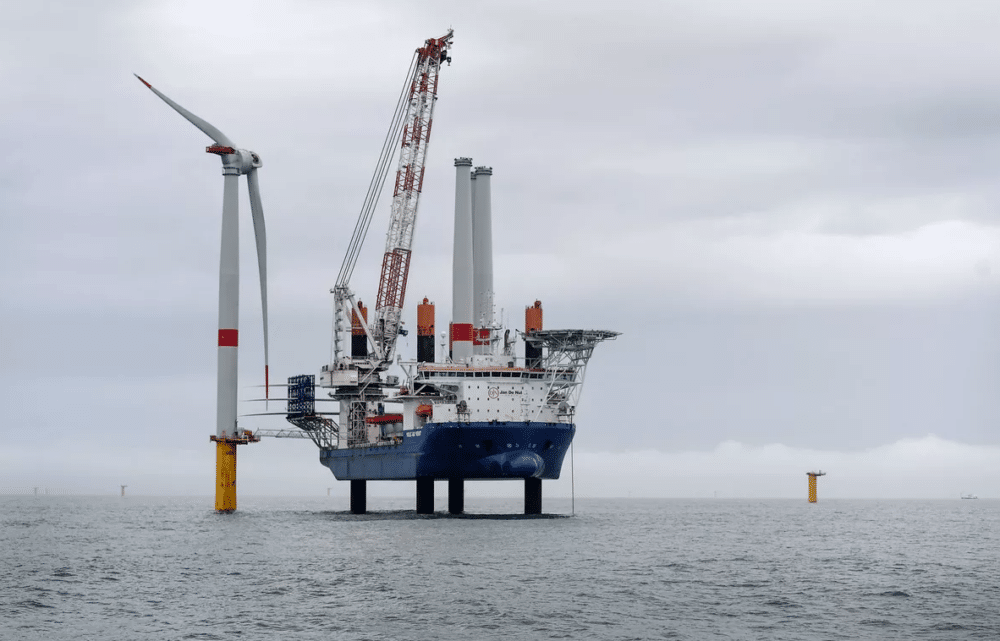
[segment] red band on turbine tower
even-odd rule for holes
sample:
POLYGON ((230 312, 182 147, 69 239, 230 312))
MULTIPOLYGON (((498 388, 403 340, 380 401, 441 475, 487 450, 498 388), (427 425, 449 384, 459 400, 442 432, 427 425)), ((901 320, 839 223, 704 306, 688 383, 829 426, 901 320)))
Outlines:
POLYGON ((218 347, 238 347, 238 329, 218 329, 218 347))

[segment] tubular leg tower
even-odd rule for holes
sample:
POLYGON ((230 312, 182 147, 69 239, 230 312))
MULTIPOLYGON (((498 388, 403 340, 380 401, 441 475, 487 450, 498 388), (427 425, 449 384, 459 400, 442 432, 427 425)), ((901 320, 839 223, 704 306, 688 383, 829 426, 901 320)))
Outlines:
POLYGON ((457 362, 466 362, 473 355, 473 277, 474 265, 473 242, 472 191, 469 168, 473 165, 470 157, 455 158, 456 182, 453 263, 453 302, 452 321, 449 329, 450 343, 450 358, 457 362))
POLYGON ((464 511, 464 479, 460 478, 448 478, 448 509, 450 514, 462 514, 464 511))
POLYGON ((492 234, 491 211, 491 185, 492 167, 479 166, 471 173, 473 266, 473 354, 483 355, 490 353, 490 329, 493 325, 493 303, 494 297, 493 284, 492 234))
POLYGON ((416 514, 434 514, 434 477, 416 477, 416 514))
POLYGON ((530 477, 524 479, 524 513, 527 515, 540 515, 542 512, 542 479, 530 477))
POLYGON ((353 514, 362 514, 366 513, 366 481, 362 479, 355 479, 350 481, 350 509, 353 514))
POLYGON ((815 472, 807 472, 808 480, 808 501, 811 503, 817 503, 817 478, 826 474, 826 473, 820 470, 815 472))

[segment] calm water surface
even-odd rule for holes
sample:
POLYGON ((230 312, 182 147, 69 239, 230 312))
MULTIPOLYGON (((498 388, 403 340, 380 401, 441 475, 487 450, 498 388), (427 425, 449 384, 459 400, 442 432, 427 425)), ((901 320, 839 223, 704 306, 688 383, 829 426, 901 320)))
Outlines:
MULTIPOLYGON (((576 500, 576 517, 531 519, 415 516, 409 500, 381 500, 390 509, 361 517, 334 510, 344 507, 331 499, 241 499, 239 513, 215 515, 209 498, 181 498, 0 496, 0 639, 374 639, 1000 639, 1000 501, 823 501, 814 505, 795 500, 576 500)), ((517 513, 519 502, 467 499, 467 510, 480 513, 517 513)), ((569 513, 569 503, 546 499, 546 510, 569 513)))

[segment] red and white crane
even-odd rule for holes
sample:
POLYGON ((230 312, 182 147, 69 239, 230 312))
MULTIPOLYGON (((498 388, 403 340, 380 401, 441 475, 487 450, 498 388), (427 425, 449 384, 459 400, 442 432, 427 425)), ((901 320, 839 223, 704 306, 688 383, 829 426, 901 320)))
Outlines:
POLYGON ((379 160, 334 289, 336 308, 334 335, 334 356, 331 371, 359 368, 370 373, 386 369, 393 359, 397 337, 400 333, 402 308, 405 297, 412 245, 437 94, 439 74, 442 64, 451 61, 447 54, 454 33, 450 30, 445 36, 426 40, 423 46, 416 50, 379 160), (390 219, 373 322, 367 323, 358 302, 350 289, 349 282, 372 217, 374 209, 387 177, 388 166, 398 143, 399 155, 394 183, 390 219), (343 349, 343 336, 351 327, 352 311, 363 327, 372 348, 371 357, 360 360, 349 356, 349 350, 343 349))
POLYGON ((450 29, 444 37, 428 39, 415 52, 357 222, 334 288, 335 306, 333 353, 331 362, 322 368, 319 385, 335 389, 331 396, 340 401, 340 426, 327 419, 319 430, 310 417, 288 419, 322 441, 346 437, 349 446, 367 442, 365 418, 386 396, 385 390, 399 386, 398 377, 381 375, 393 363, 397 339, 402 332, 401 321, 415 227, 441 67, 447 61, 453 33, 450 29), (350 279, 389 172, 389 166, 397 148, 399 152, 394 183, 390 219, 374 316, 371 323, 367 321, 366 312, 350 287, 350 279), (353 341, 354 337, 361 339, 360 347, 353 341))

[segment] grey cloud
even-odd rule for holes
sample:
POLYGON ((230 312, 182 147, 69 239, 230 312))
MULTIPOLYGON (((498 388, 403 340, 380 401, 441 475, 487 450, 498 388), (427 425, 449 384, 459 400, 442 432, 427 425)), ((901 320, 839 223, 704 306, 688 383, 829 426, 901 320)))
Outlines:
MULTIPOLYGON (((3 438, 44 427, 112 437, 179 429, 178 438, 204 441, 196 416, 211 411, 214 330, 221 186, 218 160, 204 153, 205 139, 130 76, 139 74, 264 158, 261 180, 271 254, 273 378, 316 370, 329 355, 329 287, 340 263, 410 55, 423 39, 454 25, 458 39, 441 86, 408 301, 430 294, 438 304, 439 326, 451 308, 448 279, 454 156, 493 166, 497 264, 513 266, 497 296, 515 327, 522 306, 542 297, 549 326, 607 327, 625 334, 595 355, 580 415, 579 447, 585 451, 715 447, 721 440, 832 448, 869 447, 930 432, 972 444, 995 443, 997 364, 994 230, 1000 209, 995 177, 997 90, 994 28, 1000 10, 989 3, 620 2, 613 12, 573 3, 374 5, 303 3, 280 5, 109 3, 15 4, 5 8, 0 75, 8 94, 0 167, 1 381, 7 390, 77 388, 42 416, 15 393, 4 397, 3 438), (856 258, 849 243, 828 247, 830 266, 798 256, 828 238, 909 242, 918 230, 923 245, 901 254, 937 285, 892 293, 884 259, 858 266, 844 286, 838 274, 856 258), (231 11, 238 38, 221 42, 213 17, 231 11), (877 282, 876 294, 841 295, 865 279, 877 282), (708 251, 735 238, 747 257, 708 251), (784 248, 791 254, 762 267, 750 264, 784 248), (940 223, 962 223, 953 237, 940 223), (954 276, 968 262, 969 280, 954 276)), ((244 262, 241 375, 249 385, 261 378, 255 269, 244 262)), ((363 299, 373 296, 387 204, 384 200, 359 265, 356 288, 363 299)), ((243 218, 243 256, 252 262, 249 220, 243 218)))

